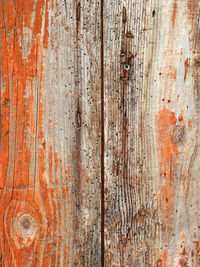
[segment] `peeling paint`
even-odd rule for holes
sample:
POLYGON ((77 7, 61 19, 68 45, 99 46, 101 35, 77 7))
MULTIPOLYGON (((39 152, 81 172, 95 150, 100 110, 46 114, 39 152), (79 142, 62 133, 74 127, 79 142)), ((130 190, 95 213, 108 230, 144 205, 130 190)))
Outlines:
POLYGON ((173 135, 174 127, 176 124, 177 120, 175 116, 175 113, 167 109, 162 109, 156 117, 159 136, 159 141, 160 163, 161 175, 164 180, 161 187, 162 192, 161 197, 161 204, 163 212, 163 218, 166 229, 170 230, 173 219, 175 199, 175 188, 174 173, 174 169, 176 165, 176 161, 178 153, 178 149, 177 145, 173 142, 173 135))

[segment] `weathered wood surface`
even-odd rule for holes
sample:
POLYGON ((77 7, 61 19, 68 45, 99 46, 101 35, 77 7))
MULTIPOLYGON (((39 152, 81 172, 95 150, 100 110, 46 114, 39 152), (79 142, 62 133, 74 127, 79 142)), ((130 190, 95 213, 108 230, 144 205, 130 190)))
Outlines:
POLYGON ((200 186, 199 178, 200 164, 199 157, 200 153, 199 124, 200 120, 199 99, 199 68, 200 64, 199 49, 200 38, 198 21, 199 9, 199 1, 191 0, 158 0, 141 1, 131 0, 104 1, 104 65, 105 132, 105 266, 160 266, 200 266, 200 214, 199 210, 200 198, 199 190, 200 186))
POLYGON ((149 267, 200 266, 200 184, 199 179, 200 165, 199 156, 200 152, 199 125, 200 121, 199 86, 200 51, 199 46, 199 0, 150 0, 146 1, 130 0, 102 1, 74 0, 1 0, 0 5, 0 223, 0 266, 72 266, 149 267))
POLYGON ((100 69, 100 3, 96 2, 81 1, 35 0, 7 0, 0 2, 0 84, 1 88, 0 101, 0 207, 0 266, 100 266, 101 262, 100 213, 101 196, 100 169, 100 101, 100 69))

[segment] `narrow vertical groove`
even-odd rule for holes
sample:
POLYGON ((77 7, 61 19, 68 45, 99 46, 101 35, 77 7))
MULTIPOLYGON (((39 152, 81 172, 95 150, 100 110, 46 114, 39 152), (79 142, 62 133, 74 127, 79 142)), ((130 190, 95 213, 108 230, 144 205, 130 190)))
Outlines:
POLYGON ((101 0, 101 267, 104 267, 104 41, 103 36, 104 38, 103 27, 103 14, 104 0, 101 0))

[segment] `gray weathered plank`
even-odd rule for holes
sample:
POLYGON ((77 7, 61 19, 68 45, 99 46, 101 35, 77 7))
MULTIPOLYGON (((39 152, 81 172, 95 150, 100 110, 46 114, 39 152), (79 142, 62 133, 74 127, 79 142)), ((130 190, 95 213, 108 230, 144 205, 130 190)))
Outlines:
POLYGON ((199 51, 198 1, 160 0, 143 1, 129 0, 121 1, 104 1, 104 43, 105 123, 105 266, 199 266, 199 260, 199 173, 199 100, 198 90, 199 66, 199 51))
POLYGON ((44 123, 48 123, 48 117, 52 117, 52 125, 54 125, 54 129, 50 126, 46 133, 47 138, 53 139, 53 151, 58 153, 58 157, 63 158, 63 170, 67 170, 68 180, 66 185, 69 189, 67 197, 63 199, 63 210, 66 214, 65 223, 65 231, 60 231, 59 235, 65 240, 64 243, 68 250, 68 258, 66 258, 65 266, 100 266, 101 258, 100 217, 100 205, 101 201, 100 196, 101 191, 100 162, 100 73, 101 66, 100 61, 100 4, 96 2, 85 1, 66 1, 65 6, 63 1, 57 1, 58 7, 55 13, 51 13, 50 40, 51 44, 46 52, 46 72, 48 76, 45 85, 46 91, 43 99, 46 104, 46 114, 44 123), (50 92, 48 88, 52 88, 50 92), (55 108, 51 109, 55 104, 55 108))

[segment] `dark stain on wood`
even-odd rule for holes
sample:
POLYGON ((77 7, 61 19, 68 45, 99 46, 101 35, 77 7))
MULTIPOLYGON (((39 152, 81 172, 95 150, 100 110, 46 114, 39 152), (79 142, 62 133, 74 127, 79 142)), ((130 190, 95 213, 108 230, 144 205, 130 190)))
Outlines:
POLYGON ((133 55, 130 51, 129 53, 125 52, 122 51, 121 54, 121 69, 120 80, 125 81, 123 82, 128 82, 128 81, 131 77, 133 73, 133 62, 134 58, 138 55, 137 54, 133 55))
POLYGON ((76 117, 77 127, 80 128, 82 124, 81 114, 79 100, 78 98, 77 108, 76 117))
POLYGON ((131 31, 128 31, 126 35, 127 38, 134 38, 134 36, 131 31))
POLYGON ((79 2, 76 9, 76 18, 79 22, 80 21, 81 7, 81 6, 80 2, 79 2))
POLYGON ((184 145, 186 141, 186 133, 185 126, 183 125, 178 125, 174 127, 174 131, 173 138, 175 140, 173 140, 175 144, 180 145, 184 145))
POLYGON ((123 7, 122 16, 122 22, 125 23, 126 23, 127 19, 127 14, 126 9, 127 8, 123 7))

